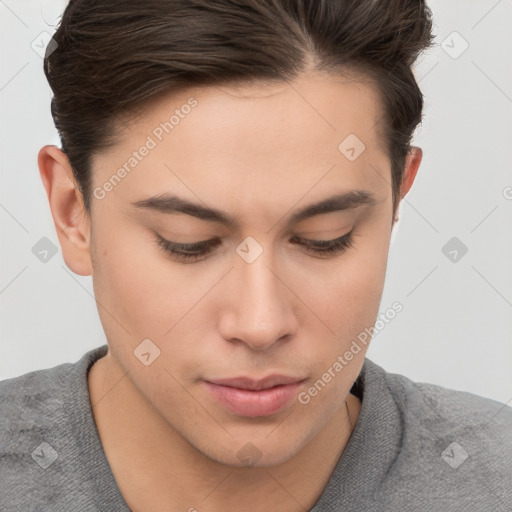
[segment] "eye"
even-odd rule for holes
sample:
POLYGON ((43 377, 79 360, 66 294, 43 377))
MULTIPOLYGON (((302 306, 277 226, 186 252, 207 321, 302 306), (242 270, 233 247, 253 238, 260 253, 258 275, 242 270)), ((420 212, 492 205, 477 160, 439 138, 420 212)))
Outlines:
MULTIPOLYGON (((217 238, 190 244, 181 244, 170 241, 157 234, 156 245, 166 252, 186 262, 192 262, 205 259, 221 241, 217 238)), ((353 239, 352 235, 353 230, 348 233, 338 238, 331 240, 313 240, 301 238, 297 236, 293 237, 292 240, 305 248, 306 251, 320 256, 333 257, 340 254, 352 246, 353 239)))
POLYGON ((352 236, 353 230, 350 231, 350 232, 338 238, 331 240, 315 240, 305 239, 298 237, 294 237, 293 240, 296 240, 304 246, 306 250, 321 256, 335 256, 340 254, 352 246, 353 240, 352 236))
POLYGON ((158 235, 157 236, 156 244, 166 252, 178 257, 180 259, 193 262, 202 259, 209 254, 220 241, 218 238, 189 244, 181 244, 170 241, 158 235))

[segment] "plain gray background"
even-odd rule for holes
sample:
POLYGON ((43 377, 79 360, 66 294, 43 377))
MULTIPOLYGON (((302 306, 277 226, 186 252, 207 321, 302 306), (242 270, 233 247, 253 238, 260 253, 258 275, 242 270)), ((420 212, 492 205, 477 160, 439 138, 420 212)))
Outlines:
MULTIPOLYGON (((387 310, 395 300, 403 304, 403 310, 374 337, 367 356, 387 370, 405 375, 417 381, 430 382, 507 402, 512 401, 512 176, 510 160, 512 137, 512 0, 438 0, 428 2, 435 16, 436 47, 419 59, 414 71, 425 98, 424 121, 415 133, 414 144, 423 148, 424 157, 415 183, 401 205, 400 218, 393 234, 381 311, 387 310), (462 256, 461 243, 468 249, 462 256)), ((0 163, 0 322, 0 380, 79 359, 86 351, 106 343, 93 295, 91 277, 76 276, 64 264, 37 164, 37 152, 44 144, 60 144, 50 113, 51 92, 45 78, 37 45, 43 31, 53 35, 58 15, 66 3, 57 1, 0 0, 0 30, 1 38, 0 89, 1 148, 0 163), (37 258, 32 249, 45 236, 57 246, 58 252, 44 263, 37 258)))

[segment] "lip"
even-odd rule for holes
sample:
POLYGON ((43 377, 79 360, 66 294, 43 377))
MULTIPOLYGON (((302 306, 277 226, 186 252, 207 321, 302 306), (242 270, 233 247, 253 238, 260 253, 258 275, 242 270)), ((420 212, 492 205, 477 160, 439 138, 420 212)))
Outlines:
POLYGON ((258 391, 267 389, 279 385, 284 385, 293 384, 303 380, 299 378, 275 374, 259 379, 253 379, 245 376, 223 379, 214 379, 206 381, 216 385, 227 386, 247 390, 258 391))
POLYGON ((275 375, 258 380, 245 377, 240 377, 208 381, 204 382, 211 395, 232 412, 240 416, 253 417, 267 416, 276 413, 283 408, 294 398, 305 379, 275 375))

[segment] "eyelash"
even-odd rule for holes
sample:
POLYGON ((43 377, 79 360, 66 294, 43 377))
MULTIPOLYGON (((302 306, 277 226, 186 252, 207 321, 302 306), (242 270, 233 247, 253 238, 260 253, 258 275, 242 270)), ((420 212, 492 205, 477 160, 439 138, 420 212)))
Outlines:
MULTIPOLYGON (((188 244, 180 244, 174 243, 158 235, 156 242, 158 247, 180 259, 193 262, 202 259, 210 253, 218 243, 219 239, 215 239, 188 244), (197 252, 186 252, 195 250, 197 252)), ((301 244, 309 251, 317 255, 333 257, 342 253, 352 246, 353 242, 352 231, 334 240, 311 240, 294 237, 293 240, 298 240, 306 243, 301 244)))

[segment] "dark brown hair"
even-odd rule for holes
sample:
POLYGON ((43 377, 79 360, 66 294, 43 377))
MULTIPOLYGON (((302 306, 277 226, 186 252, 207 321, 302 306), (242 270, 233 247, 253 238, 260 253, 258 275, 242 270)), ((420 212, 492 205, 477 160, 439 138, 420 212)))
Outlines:
POLYGON ((394 210, 399 200, 399 190, 413 132, 422 119, 423 98, 411 68, 418 55, 433 44, 432 13, 422 0, 71 0, 53 37, 58 47, 48 45, 44 63, 44 71, 53 92, 51 113, 60 136, 62 149, 69 159, 86 211, 90 213, 91 199, 91 163, 93 154, 115 143, 122 121, 158 95, 192 86, 261 81, 274 82, 294 79, 312 63, 313 70, 341 73, 352 71, 374 83, 382 100, 384 116, 379 130, 390 161, 394 210))

